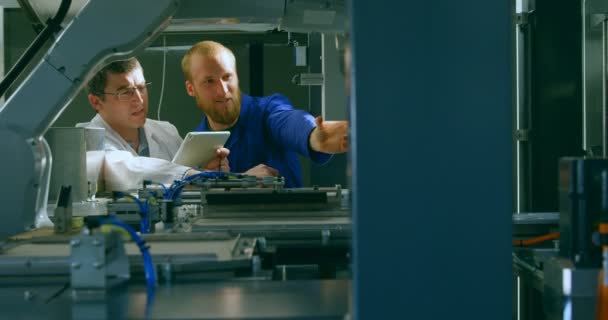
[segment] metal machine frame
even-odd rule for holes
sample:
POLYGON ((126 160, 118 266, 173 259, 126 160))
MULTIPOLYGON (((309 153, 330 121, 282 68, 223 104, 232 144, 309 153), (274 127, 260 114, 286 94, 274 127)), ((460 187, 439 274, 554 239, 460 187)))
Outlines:
POLYGON ((180 3, 175 0, 166 0, 154 1, 137 0, 133 1, 89 1, 79 12, 76 18, 71 21, 44 58, 9 99, 0 111, 0 148, 13 151, 1 159, 0 175, 11 182, 13 186, 0 195, 0 200, 4 205, 4 222, 0 228, 0 240, 34 226, 35 215, 45 201, 45 195, 49 182, 44 180, 49 171, 48 164, 51 155, 42 136, 53 122, 95 71, 110 60, 128 56, 147 45, 165 26, 180 3), (112 16, 112 23, 107 23, 108 16, 112 16), (132 14, 144 10, 145 14, 132 14))

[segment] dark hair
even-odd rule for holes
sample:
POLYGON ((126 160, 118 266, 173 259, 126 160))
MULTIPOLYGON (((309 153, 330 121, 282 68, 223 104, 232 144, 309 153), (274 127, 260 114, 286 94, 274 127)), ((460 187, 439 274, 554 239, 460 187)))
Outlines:
POLYGON ((107 80, 107 74, 119 74, 128 73, 138 68, 142 68, 140 64, 136 58, 131 58, 127 60, 123 60, 115 61, 109 64, 104 67, 94 75, 92 79, 87 83, 87 90, 89 94, 93 94, 99 96, 103 101, 104 97, 103 92, 104 92, 107 80))

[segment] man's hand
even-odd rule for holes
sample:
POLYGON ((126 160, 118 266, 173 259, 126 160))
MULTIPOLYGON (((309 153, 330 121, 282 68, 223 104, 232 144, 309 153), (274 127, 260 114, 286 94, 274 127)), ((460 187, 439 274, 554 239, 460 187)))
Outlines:
POLYGON ((190 169, 184 174, 183 178, 185 178, 189 177, 193 175, 200 174, 201 172, 201 171, 194 169, 190 169))
POLYGON ((226 148, 220 148, 216 150, 216 157, 205 165, 204 170, 215 171, 221 171, 230 172, 230 168, 229 163, 227 156, 229 155, 230 151, 226 148))
POLYGON ((278 176, 279 172, 275 169, 268 166, 264 164, 260 164, 256 166, 243 173, 245 175, 249 175, 259 177, 259 178, 264 177, 271 176, 275 177, 278 176))
POLYGON ((348 125, 348 121, 323 121, 323 118, 320 116, 315 119, 317 126, 312 132, 309 139, 310 147, 315 151, 333 154, 346 152, 348 149, 347 133, 348 125))

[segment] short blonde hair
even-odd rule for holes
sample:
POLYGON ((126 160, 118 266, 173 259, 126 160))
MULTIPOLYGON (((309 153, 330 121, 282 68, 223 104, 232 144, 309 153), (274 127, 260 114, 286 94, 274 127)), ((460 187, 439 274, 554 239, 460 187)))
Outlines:
POLYGON ((236 65, 234 53, 229 49, 220 43, 213 41, 201 41, 192 46, 186 53, 181 61, 181 65, 184 76, 186 80, 191 81, 190 66, 191 57, 196 54, 205 57, 215 57, 224 52, 229 53, 236 65))

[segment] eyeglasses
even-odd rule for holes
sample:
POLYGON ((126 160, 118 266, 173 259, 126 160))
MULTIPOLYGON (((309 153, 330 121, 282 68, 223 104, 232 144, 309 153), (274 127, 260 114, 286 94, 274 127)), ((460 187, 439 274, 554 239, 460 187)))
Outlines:
POLYGON ((104 94, 116 96, 118 100, 125 101, 132 99, 137 89, 141 95, 147 94, 147 91, 150 86, 153 83, 149 82, 142 85, 140 85, 132 87, 123 88, 119 90, 116 92, 101 92, 104 94))

